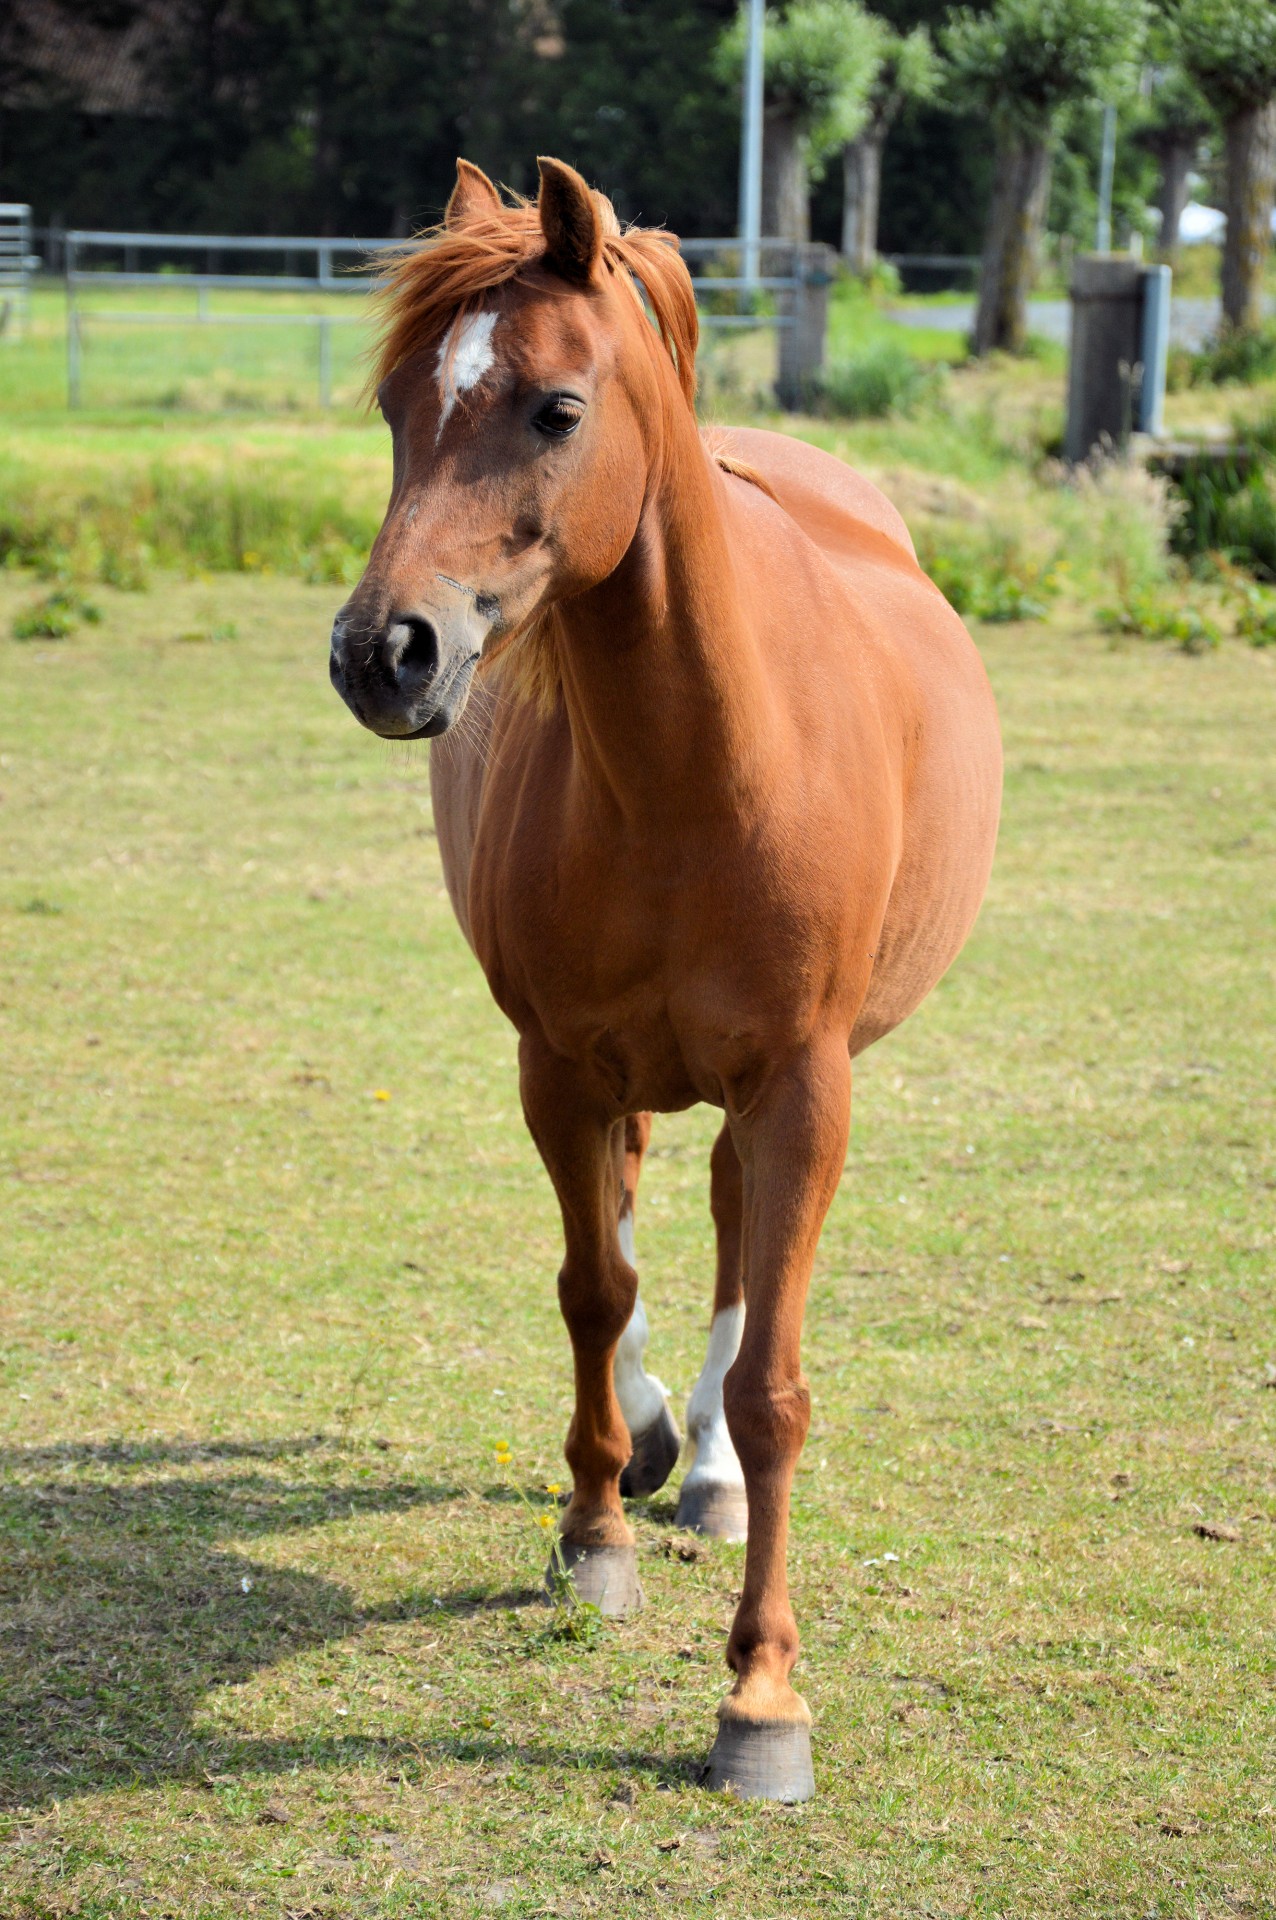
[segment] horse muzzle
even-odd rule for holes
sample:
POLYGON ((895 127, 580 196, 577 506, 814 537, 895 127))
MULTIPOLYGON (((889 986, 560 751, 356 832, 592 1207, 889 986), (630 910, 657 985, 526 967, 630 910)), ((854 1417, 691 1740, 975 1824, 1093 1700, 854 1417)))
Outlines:
POLYGON ((329 669, 332 685, 361 724, 383 738, 410 739, 433 737, 444 733, 459 717, 465 705, 488 626, 472 601, 456 609, 423 608, 392 613, 381 625, 362 625, 347 607, 333 624, 329 669))

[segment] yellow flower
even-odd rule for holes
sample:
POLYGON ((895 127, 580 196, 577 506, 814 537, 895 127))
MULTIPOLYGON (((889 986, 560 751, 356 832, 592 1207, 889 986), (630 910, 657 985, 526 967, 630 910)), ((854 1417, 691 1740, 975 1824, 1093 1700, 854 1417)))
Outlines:
POLYGON ((390 1100, 392 1096, 388 1090, 382 1089, 374 1090, 373 1097, 376 1101, 386 1102, 390 1100))
POLYGON ((554 1521, 552 1516, 548 1514, 542 1514, 538 1516, 539 1523, 542 1528, 548 1530, 554 1526, 554 1521))
POLYGON ((558 1483, 549 1483, 545 1485, 544 1491, 548 1494, 553 1495, 558 1495, 561 1491, 561 1485, 558 1483))

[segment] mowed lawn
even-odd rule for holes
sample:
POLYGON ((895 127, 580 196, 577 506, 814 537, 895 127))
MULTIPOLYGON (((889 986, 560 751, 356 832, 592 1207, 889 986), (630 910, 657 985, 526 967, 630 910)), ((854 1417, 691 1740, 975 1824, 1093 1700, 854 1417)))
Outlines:
MULTIPOLYGON (((0 578, 0 1003, 3 1277, 0 1293, 0 1915, 27 1916, 704 1915, 1266 1916, 1276 1908, 1276 1185, 1272 1148, 1276 657, 1232 644, 1204 658, 1047 625, 981 631, 1009 747, 1004 831, 989 902, 965 955, 914 1021, 857 1064, 852 1150, 814 1275, 805 1344, 815 1415, 796 1490, 791 1565, 815 1735, 817 1800, 797 1810, 742 1805, 699 1789, 743 1551, 674 1532, 672 1492, 634 1509, 647 1609, 588 1645, 564 1642, 536 1597, 546 1544, 531 1512, 561 1477, 571 1366, 555 1303, 556 1209, 519 1117, 513 1043, 449 915, 431 826, 425 746, 392 751, 358 729, 326 686, 326 632, 340 592, 250 576, 94 592, 105 620, 59 643, 6 637, 36 582, 0 578)), ((714 1114, 660 1119, 640 1201, 639 1252, 656 1368, 680 1406, 699 1366, 711 1290, 706 1165, 714 1114)))

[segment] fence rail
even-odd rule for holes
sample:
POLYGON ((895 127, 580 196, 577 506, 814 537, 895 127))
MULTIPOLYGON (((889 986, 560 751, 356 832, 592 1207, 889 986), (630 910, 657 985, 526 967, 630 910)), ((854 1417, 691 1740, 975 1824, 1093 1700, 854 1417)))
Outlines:
MULTIPOLYGON (((194 323, 202 327, 292 325, 318 330, 318 397, 323 407, 332 403, 332 328, 356 323, 355 317, 323 313, 265 315, 212 312, 207 299, 211 292, 365 294, 377 287, 376 256, 403 248, 404 239, 146 233, 137 231, 72 229, 62 233, 43 230, 48 254, 63 255, 67 304, 67 385, 69 406, 83 404, 85 325, 94 319, 125 326, 183 325, 185 317, 117 310, 96 313, 89 303, 93 294, 145 287, 196 292, 194 323), (253 270, 267 255, 281 261, 282 273, 253 270), (296 272, 297 256, 313 256, 314 273, 296 272), (247 271, 226 271, 227 258, 242 255, 247 271), (202 270, 184 262, 203 254, 202 270), (156 263, 148 271, 140 266, 143 257, 156 263)), ((763 238, 757 256, 768 270, 755 276, 740 272, 742 249, 740 240, 708 238, 683 241, 704 328, 773 328, 776 334, 776 391, 783 404, 796 404, 823 362, 828 290, 835 258, 831 249, 763 238), (694 270, 718 258, 726 272, 694 270), (734 311, 717 311, 719 300, 734 302, 734 311)))

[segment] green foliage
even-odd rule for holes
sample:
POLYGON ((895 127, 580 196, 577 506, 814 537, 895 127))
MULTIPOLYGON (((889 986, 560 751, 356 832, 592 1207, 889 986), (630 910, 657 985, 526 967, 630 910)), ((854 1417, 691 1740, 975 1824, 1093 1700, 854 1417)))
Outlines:
POLYGON ((1055 590, 1054 566, 1029 553, 1017 530, 1011 527, 955 524, 943 522, 918 529, 916 540, 919 562, 956 611, 964 617, 992 623, 1043 619, 1055 590))
POLYGON ((1106 631, 1156 640, 1172 640, 1183 652, 1200 654, 1219 645, 1221 634, 1218 625, 1188 600, 1158 592, 1143 591, 1131 595, 1115 607, 1101 610, 1098 623, 1106 631))
MULTIPOLYGON (((1187 386, 1234 384, 1253 384, 1276 376, 1276 322, 1268 322, 1265 326, 1255 329, 1225 329, 1187 362, 1187 386)), ((1176 377, 1182 378, 1182 371, 1176 371, 1176 377)))
POLYGON ((891 338, 870 343, 851 359, 830 362, 812 384, 811 410, 828 418, 853 419, 877 418, 913 412, 922 402, 935 396, 941 376, 939 369, 924 363, 891 338))
POLYGON ((69 471, 55 461, 40 465, 12 457, 0 461, 0 563, 31 566, 55 578, 68 574, 126 588, 140 589, 152 564, 188 570, 296 572, 307 580, 347 584, 356 579, 381 515, 370 475, 366 501, 353 497, 338 470, 319 478, 306 461, 246 462, 236 458, 191 458, 186 448, 140 461, 125 450, 102 466, 83 459, 69 471))
POLYGON ((96 624, 101 618, 101 611, 95 604, 84 599, 69 586, 60 586, 48 595, 18 612, 12 623, 13 636, 19 639, 68 637, 82 623, 96 624))
POLYGON ((998 0, 988 12, 955 9, 940 38, 949 63, 949 86, 955 98, 986 113, 1003 131, 1038 139, 1046 137, 1061 110, 1070 103, 1117 96, 1133 86, 1147 22, 1145 0, 998 0))
POLYGON ((1260 587, 1240 574, 1227 581, 1240 605, 1236 618, 1237 637, 1247 640, 1256 647, 1276 646, 1276 593, 1260 587))
POLYGON ((1186 464, 1176 481, 1184 506, 1174 534, 1174 550, 1189 560, 1219 553, 1233 564, 1269 580, 1276 580, 1276 502, 1271 465, 1256 448, 1251 455, 1228 461, 1207 454, 1186 464))
MULTIPOLYGON (((883 46, 882 26, 853 0, 795 0, 782 13, 768 12, 764 47, 767 102, 793 117, 805 135, 810 161, 816 166, 855 137, 867 119, 869 93, 878 72, 883 46)), ((720 40, 715 69, 728 88, 738 89, 743 74, 748 32, 748 12, 742 7, 720 40)))
POLYGON ((1207 99, 1225 118, 1264 104, 1276 96, 1276 7, 1267 0, 1178 0, 1173 16, 1184 66, 1207 99))
POLYGON ((889 126, 906 102, 924 103, 935 98, 940 90, 942 70, 933 41, 923 25, 905 34, 889 33, 882 39, 879 49, 879 64, 870 97, 870 116, 878 126, 889 126))

